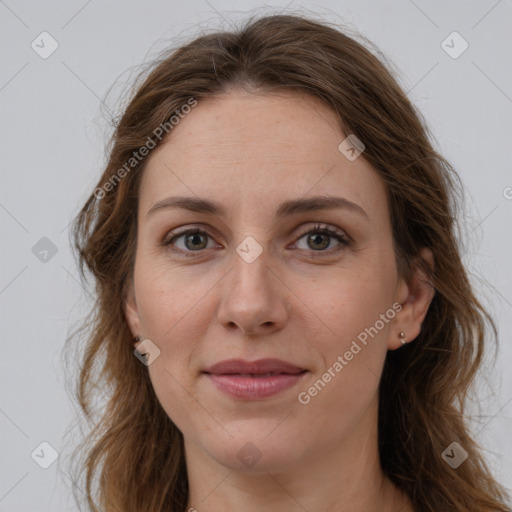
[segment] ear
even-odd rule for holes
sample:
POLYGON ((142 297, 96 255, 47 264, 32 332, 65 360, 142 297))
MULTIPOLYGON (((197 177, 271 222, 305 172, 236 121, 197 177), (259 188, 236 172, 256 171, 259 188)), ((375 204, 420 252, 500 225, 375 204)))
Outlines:
MULTIPOLYGON (((404 333, 406 343, 412 342, 420 333, 422 324, 435 293, 435 289, 430 280, 423 269, 415 262, 413 275, 410 283, 407 283, 401 278, 397 291, 396 299, 403 307, 397 315, 388 342, 388 349, 394 350, 403 346, 399 336, 400 332, 404 333)), ((426 262, 429 268, 433 271, 435 263, 431 250, 427 248, 423 248, 419 253, 418 257, 426 262)))
MULTIPOLYGON (((124 301, 123 306, 125 317, 133 337, 139 336, 141 331, 140 326, 140 320, 137 306, 135 298, 135 292, 133 284, 131 279, 127 285, 126 290, 124 296, 124 301)), ((134 347, 136 344, 134 342, 134 347)))

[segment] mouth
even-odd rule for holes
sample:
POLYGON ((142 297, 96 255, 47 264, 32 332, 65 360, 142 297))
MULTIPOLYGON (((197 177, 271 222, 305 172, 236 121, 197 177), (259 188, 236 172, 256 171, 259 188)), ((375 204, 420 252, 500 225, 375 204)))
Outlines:
POLYGON ((256 376, 268 376, 268 374, 286 374, 293 375, 304 371, 304 369, 286 361, 278 359, 272 359, 268 358, 254 361, 247 361, 240 359, 231 359, 222 361, 205 370, 205 373, 216 375, 223 375, 232 374, 256 376))
POLYGON ((215 386, 219 390, 229 396, 245 400, 256 400, 270 397, 282 392, 296 385, 308 371, 285 361, 274 359, 264 359, 251 362, 238 359, 232 359, 218 363, 203 372, 215 386))

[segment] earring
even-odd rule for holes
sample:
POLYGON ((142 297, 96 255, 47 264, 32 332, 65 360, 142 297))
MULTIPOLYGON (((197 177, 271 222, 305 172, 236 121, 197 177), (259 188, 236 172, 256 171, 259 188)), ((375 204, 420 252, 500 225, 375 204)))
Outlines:
POLYGON ((142 339, 140 338, 142 337, 138 336, 134 338, 134 342, 136 343, 140 341, 142 339))
POLYGON ((406 344, 405 336, 404 332, 400 332, 399 335, 400 341, 402 345, 406 344))

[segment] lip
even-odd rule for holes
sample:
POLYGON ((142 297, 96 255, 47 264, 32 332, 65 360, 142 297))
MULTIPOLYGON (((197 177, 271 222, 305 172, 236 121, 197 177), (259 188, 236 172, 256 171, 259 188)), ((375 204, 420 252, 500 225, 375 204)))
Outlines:
POLYGON ((251 362, 239 359, 230 359, 218 363, 209 368, 204 372, 211 382, 221 391, 231 396, 247 400, 256 400, 273 396, 297 384, 307 371, 290 363, 277 359, 263 359, 251 362))
POLYGON ((266 358, 254 361, 247 361, 240 359, 229 359, 218 363, 205 370, 206 373, 217 375, 234 374, 255 374, 259 375, 267 373, 298 374, 304 370, 304 369, 282 360, 266 358))

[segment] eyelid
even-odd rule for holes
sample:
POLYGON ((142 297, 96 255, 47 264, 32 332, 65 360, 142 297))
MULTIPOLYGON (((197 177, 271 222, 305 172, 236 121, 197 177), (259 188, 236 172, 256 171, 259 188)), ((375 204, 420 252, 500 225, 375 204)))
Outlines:
POLYGON ((344 230, 330 225, 325 223, 317 222, 312 226, 307 226, 300 230, 298 235, 294 235, 301 239, 305 235, 311 232, 328 232, 332 237, 336 235, 344 239, 347 243, 351 240, 344 230))

